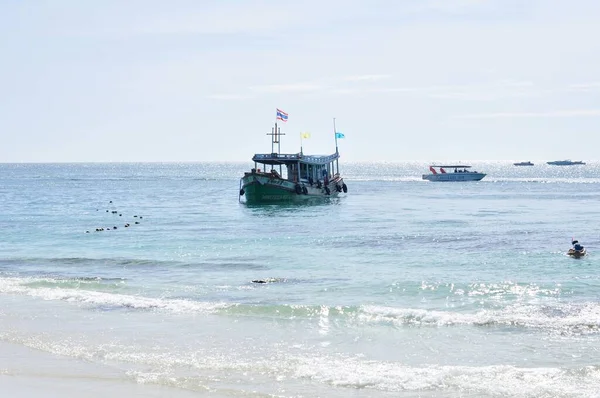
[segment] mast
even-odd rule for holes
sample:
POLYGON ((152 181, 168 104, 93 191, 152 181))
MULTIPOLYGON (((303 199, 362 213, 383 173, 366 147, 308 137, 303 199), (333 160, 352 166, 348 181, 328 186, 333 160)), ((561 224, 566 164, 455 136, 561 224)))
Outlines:
POLYGON ((275 153, 280 154, 280 136, 286 134, 280 132, 280 128, 278 126, 276 121, 274 129, 273 127, 271 133, 266 134, 272 136, 272 149, 271 153, 275 153), (275 144, 277 144, 277 152, 275 152, 275 144))
MULTIPOLYGON (((285 133, 281 133, 277 123, 277 119, 276 117, 274 129, 272 127, 271 133, 267 133, 268 136, 269 134, 272 138, 272 146, 271 155, 275 154, 279 155, 281 152, 280 145, 281 135, 285 135, 285 133), (277 152, 275 152, 275 144, 277 144, 277 152)), ((283 165, 279 164, 279 174, 282 175, 282 166, 283 165)))
POLYGON ((335 140, 336 152, 336 166, 337 174, 339 174, 339 155, 337 139, 337 132, 335 124, 335 116, 333 119, 333 127, 335 140))
POLYGON ((274 130, 272 127, 271 137, 272 135, 272 149, 271 153, 274 153, 274 146, 277 141, 277 140, 276 136, 278 127, 277 126, 277 122, 275 122, 275 125, 274 130))

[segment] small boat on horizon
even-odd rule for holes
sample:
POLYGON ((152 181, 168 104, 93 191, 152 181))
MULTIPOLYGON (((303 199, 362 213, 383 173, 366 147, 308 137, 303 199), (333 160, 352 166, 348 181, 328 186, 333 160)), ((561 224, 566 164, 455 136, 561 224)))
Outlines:
POLYGON ((561 160, 560 160, 556 161, 550 161, 546 163, 549 165, 565 166, 576 165, 585 165, 586 163, 582 161, 561 160))
POLYGON ((336 132, 334 118, 334 132, 336 151, 330 155, 308 155, 304 154, 301 147, 298 153, 286 154, 280 153, 280 142, 282 134, 276 122, 272 132, 267 134, 272 137, 272 148, 271 153, 263 154, 255 154, 252 159, 255 166, 241 178, 239 196, 245 196, 246 204, 257 204, 286 202, 290 203, 303 202, 311 198, 325 198, 337 196, 341 192, 347 193, 347 187, 339 173, 339 153, 337 143, 337 138, 345 138, 342 133, 336 132))
POLYGON ((513 163, 514 166, 534 166, 534 164, 530 161, 523 161, 525 162, 521 162, 513 163))
POLYGON ((432 174, 423 174, 422 179, 430 181, 442 182, 457 181, 479 181, 484 178, 487 174, 474 171, 467 170, 472 167, 468 165, 431 165, 429 168, 432 174), (452 172, 446 172, 445 168, 455 170, 452 172), (435 170, 439 168, 439 172, 435 170))

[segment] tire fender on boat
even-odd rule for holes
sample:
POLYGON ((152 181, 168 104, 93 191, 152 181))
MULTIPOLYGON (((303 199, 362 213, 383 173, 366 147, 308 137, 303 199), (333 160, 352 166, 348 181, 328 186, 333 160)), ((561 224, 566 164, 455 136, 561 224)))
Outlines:
POLYGON ((330 195, 330 191, 329 187, 325 186, 324 191, 325 189, 325 194, 328 195, 330 195))
POLYGON ((344 193, 347 193, 348 189, 346 184, 344 183, 343 182, 342 189, 344 193))
POLYGON ((307 193, 308 195, 308 190, 306 186, 302 186, 302 193, 306 195, 307 193))
POLYGON ((296 194, 300 195, 302 192, 302 187, 298 184, 295 185, 295 190, 296 194))
POLYGON ((239 195, 242 196, 245 194, 245 190, 242 188, 241 190, 240 188, 239 195))

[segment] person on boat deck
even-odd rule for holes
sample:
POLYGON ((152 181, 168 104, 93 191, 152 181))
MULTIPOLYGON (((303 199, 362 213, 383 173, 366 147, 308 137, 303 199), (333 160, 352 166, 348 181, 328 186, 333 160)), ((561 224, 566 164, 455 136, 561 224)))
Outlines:
POLYGON ((583 250, 584 247, 577 241, 579 240, 574 240, 573 242, 572 240, 573 249, 577 251, 579 251, 583 250))

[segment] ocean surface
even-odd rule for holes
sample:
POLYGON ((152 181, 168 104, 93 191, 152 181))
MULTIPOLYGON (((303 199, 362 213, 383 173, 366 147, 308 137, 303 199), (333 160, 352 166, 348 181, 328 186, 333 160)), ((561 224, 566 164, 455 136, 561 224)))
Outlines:
MULTIPOLYGON (((419 178, 427 169, 427 163, 340 163, 349 194, 306 205, 248 206, 238 201, 239 179, 252 163, 120 164, 0 164, 0 343, 12 349, 26 349, 73 365, 39 369, 30 376, 72 379, 78 364, 94 367, 87 377, 102 385, 104 379, 221 397, 430 397, 598 397, 600 384, 600 163, 566 167, 553 166, 515 167, 509 162, 472 162, 474 169, 488 173, 482 182, 432 183, 419 178), (576 260, 565 255, 573 236, 588 248, 588 256, 576 260)), ((17 366, 5 358, 0 363, 0 379, 27 373, 37 355, 17 366)))

